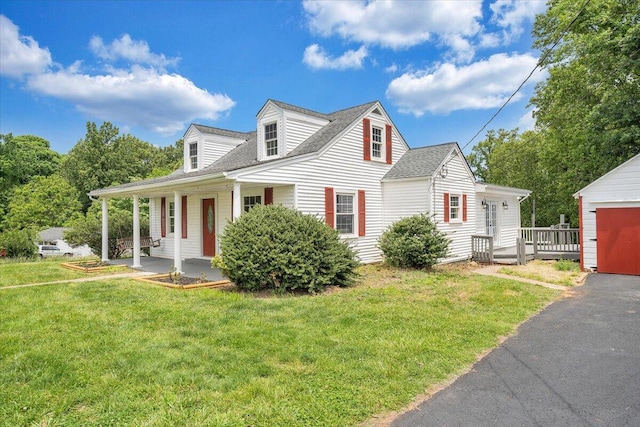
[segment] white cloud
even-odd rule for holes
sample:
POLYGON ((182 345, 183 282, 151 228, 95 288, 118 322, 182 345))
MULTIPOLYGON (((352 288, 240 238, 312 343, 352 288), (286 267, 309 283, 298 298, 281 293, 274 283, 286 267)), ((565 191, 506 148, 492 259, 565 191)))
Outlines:
POLYGON ((432 39, 432 34, 438 36, 439 41, 448 45, 455 50, 457 46, 448 44, 449 41, 460 42, 452 38, 453 34, 463 38, 475 36, 481 29, 479 22, 482 16, 482 1, 468 1, 462 2, 450 1, 330 1, 305 0, 303 4, 311 31, 326 37, 337 35, 346 40, 368 44, 374 44, 393 49, 407 48, 421 44, 432 39))
POLYGON ((175 66, 179 62, 180 58, 168 58, 163 54, 159 55, 151 52, 147 41, 133 40, 129 34, 125 34, 119 39, 114 40, 109 44, 105 45, 101 37, 97 36, 93 36, 90 41, 89 46, 93 53, 103 60, 110 61, 116 61, 119 59, 123 59, 135 64, 140 64, 149 65, 162 68, 169 66, 175 66))
POLYGON ((534 110, 530 110, 521 117, 518 122, 517 127, 518 127, 520 132, 529 131, 527 130, 532 130, 535 128, 536 120, 534 117, 534 110))
POLYGON ((38 43, 31 36, 21 36, 18 27, 4 15, 0 15, 0 74, 16 78, 19 78, 26 74, 38 73, 47 69, 52 63, 51 55, 48 49, 44 48, 40 48, 38 43))
POLYGON ((394 63, 393 64, 389 66, 384 69, 385 72, 391 74, 395 74, 398 70, 399 67, 394 63))
POLYGON ((28 88, 38 93, 73 102, 78 110, 98 119, 124 123, 129 126, 137 126, 163 134, 172 134, 184 128, 185 123, 195 118, 217 119, 221 114, 235 105, 234 101, 226 95, 212 94, 195 86, 193 82, 179 75, 162 73, 152 68, 134 66, 129 70, 112 70, 111 74, 97 75, 80 74, 76 68, 30 76, 27 82, 28 88))
POLYGON ((536 15, 544 12, 547 7, 546 2, 542 1, 501 0, 497 0, 489 6, 493 13, 491 20, 503 29, 502 34, 502 44, 507 45, 519 38, 523 31, 523 26, 525 21, 533 22, 536 15))
POLYGON ((344 54, 337 58, 331 57, 323 48, 316 44, 306 47, 303 58, 303 62, 313 69, 332 69, 336 70, 355 69, 361 68, 364 60, 368 54, 367 48, 364 45, 357 50, 347 50, 344 54))
MULTIPOLYGON (((446 114, 454 110, 495 108, 501 106, 515 90, 537 63, 537 59, 529 54, 518 55, 496 54, 487 59, 465 66, 458 67, 454 64, 448 63, 442 64, 433 69, 405 74, 391 81, 385 94, 401 112, 420 116, 427 112, 438 114, 446 114)), ((532 84, 543 79, 546 74, 537 70, 527 84, 532 84)), ((523 96, 520 92, 513 98, 517 100, 523 96)))

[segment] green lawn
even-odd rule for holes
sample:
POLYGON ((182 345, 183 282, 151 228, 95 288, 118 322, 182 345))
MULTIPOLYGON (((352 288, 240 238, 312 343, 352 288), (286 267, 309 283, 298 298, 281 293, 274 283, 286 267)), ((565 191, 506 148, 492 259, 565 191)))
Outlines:
POLYGON ((17 285, 21 284, 38 283, 61 280, 66 280, 87 277, 86 273, 65 269, 59 265, 63 262, 70 260, 66 258, 51 258, 43 260, 31 261, 12 262, 9 260, 0 262, 0 287, 17 285))
POLYGON ((346 426, 359 424, 377 414, 402 408, 426 388, 447 380, 473 363, 479 354, 496 345, 500 337, 511 334, 517 325, 560 295, 556 291, 507 280, 465 274, 410 272, 370 266, 365 268, 362 283, 354 287, 317 296, 259 298, 214 290, 177 291, 125 279, 0 290, 0 425, 78 426, 82 425, 225 426, 346 426))

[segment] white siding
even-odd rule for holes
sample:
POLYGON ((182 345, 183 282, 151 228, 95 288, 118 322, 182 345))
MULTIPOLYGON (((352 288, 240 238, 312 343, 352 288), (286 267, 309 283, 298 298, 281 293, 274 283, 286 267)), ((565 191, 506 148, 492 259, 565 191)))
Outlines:
MULTIPOLYGON (((318 158, 300 163, 291 164, 251 174, 251 180, 272 183, 298 183, 297 187, 298 209, 304 213, 324 217, 324 187, 332 187, 337 192, 355 192, 364 189, 366 200, 366 236, 349 238, 350 242, 363 262, 373 262, 381 260, 381 254, 377 246, 377 239, 384 229, 381 179, 392 166, 385 163, 368 161, 363 160, 363 138, 362 122, 359 121, 337 142, 318 158)), ((393 131, 393 162, 397 161, 407 149, 394 131, 393 131)), ((274 199, 277 194, 274 190, 274 199)))
POLYGON ((582 196, 582 217, 583 265, 585 269, 597 269, 596 217, 595 210, 599 208, 630 207, 640 207, 640 154, 602 177, 583 189, 577 194, 582 196))
POLYGON ((191 127, 184 139, 183 162, 185 172, 192 171, 189 155, 189 147, 191 143, 198 143, 198 169, 201 169, 213 163, 226 154, 231 150, 244 141, 242 140, 214 134, 200 132, 197 128, 191 127))
POLYGON ((449 251, 449 260, 463 259, 471 256, 471 237, 475 232, 476 228, 475 191, 475 183, 466 166, 466 162, 461 156, 453 153, 447 162, 448 173, 446 178, 437 177, 434 186, 435 218, 438 228, 445 233, 450 240, 449 251), (444 193, 467 195, 467 221, 453 222, 444 223, 444 193))
POLYGON ((423 178, 418 180, 388 181, 383 183, 383 198, 384 214, 383 225, 385 229, 398 220, 420 213, 430 213, 431 209, 431 179, 423 178))
POLYGON ((497 225, 498 235, 497 240, 493 245, 501 247, 510 247, 516 245, 516 240, 519 234, 520 224, 520 204, 517 196, 486 192, 478 192, 476 196, 475 210, 477 219, 475 233, 481 235, 486 235, 486 219, 487 209, 482 207, 482 200, 491 201, 497 203, 497 225), (504 209, 503 202, 507 202, 508 208, 504 209))
POLYGON ((285 124, 283 137, 286 137, 285 144, 287 154, 288 153, 295 149, 298 145, 307 139, 329 122, 328 121, 289 112, 285 112, 285 124))

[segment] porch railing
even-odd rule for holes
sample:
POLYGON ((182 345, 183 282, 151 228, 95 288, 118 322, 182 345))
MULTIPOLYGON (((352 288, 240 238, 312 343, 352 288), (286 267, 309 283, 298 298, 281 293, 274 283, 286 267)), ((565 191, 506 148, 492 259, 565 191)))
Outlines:
POLYGON ((471 235, 472 247, 472 259, 477 262, 486 263, 493 263, 493 237, 484 235, 471 235))
POLYGON ((520 228, 520 236, 524 239, 526 244, 534 246, 534 254, 541 252, 559 252, 578 253, 580 249, 579 246, 579 229, 547 227, 549 228, 529 228, 520 228))

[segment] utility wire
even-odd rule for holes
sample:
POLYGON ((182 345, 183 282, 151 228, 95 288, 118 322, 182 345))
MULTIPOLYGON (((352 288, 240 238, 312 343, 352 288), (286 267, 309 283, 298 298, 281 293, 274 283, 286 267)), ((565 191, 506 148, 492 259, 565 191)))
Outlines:
POLYGON ((544 62, 571 28, 589 4, 591 0, 586 0, 583 4, 578 12, 571 22, 566 27, 560 34, 557 39, 553 44, 539 59, 534 67, 528 75, 518 87, 503 104, 493 115, 473 136, 461 149, 461 152, 475 140, 475 139, 502 111, 532 76, 537 69, 541 67, 544 62))

